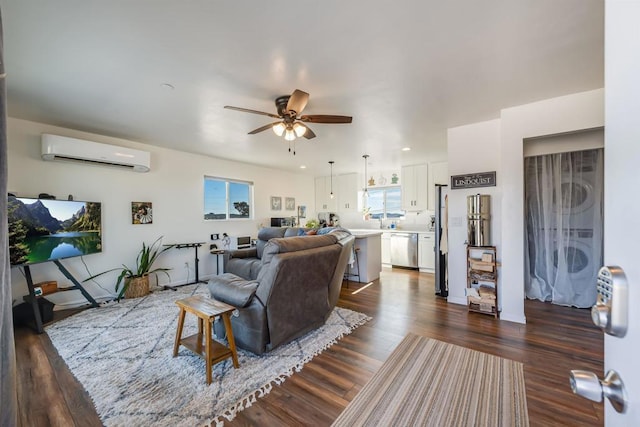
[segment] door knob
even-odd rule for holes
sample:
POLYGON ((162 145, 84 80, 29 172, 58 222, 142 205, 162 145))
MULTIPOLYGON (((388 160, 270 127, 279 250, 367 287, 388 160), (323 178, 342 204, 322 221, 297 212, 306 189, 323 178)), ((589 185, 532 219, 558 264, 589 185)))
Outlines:
POLYGON ((609 370, 602 381, 598 379, 597 375, 589 371, 577 370, 572 370, 570 373, 570 383, 572 391, 576 394, 596 402, 601 402, 603 397, 608 398, 613 407, 618 413, 625 413, 627 399, 624 384, 617 372, 613 370, 609 370))

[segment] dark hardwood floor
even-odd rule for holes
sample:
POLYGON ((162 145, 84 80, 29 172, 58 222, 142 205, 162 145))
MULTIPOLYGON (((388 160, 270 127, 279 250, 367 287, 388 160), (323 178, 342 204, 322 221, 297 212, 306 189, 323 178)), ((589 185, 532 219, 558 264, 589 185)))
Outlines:
MULTIPOLYGON (((287 379, 283 385, 274 387, 270 394, 239 414, 229 426, 260 425, 330 425, 381 365, 404 336, 410 332, 522 362, 524 366, 529 417, 532 426, 603 426, 603 405, 573 395, 569 387, 568 372, 572 369, 584 369, 603 374, 603 335, 592 325, 589 310, 561 307, 530 300, 525 303, 527 325, 495 320, 492 316, 467 312, 466 307, 448 303, 434 296, 433 275, 406 270, 385 269, 380 280, 356 293, 361 286, 352 282, 343 287, 338 305, 368 314, 373 319, 315 358, 300 372, 287 379)), ((46 334, 36 335, 29 329, 21 328, 16 331, 19 389, 20 425, 26 427, 55 426, 101 426, 88 396, 70 373, 52 346, 46 334)))

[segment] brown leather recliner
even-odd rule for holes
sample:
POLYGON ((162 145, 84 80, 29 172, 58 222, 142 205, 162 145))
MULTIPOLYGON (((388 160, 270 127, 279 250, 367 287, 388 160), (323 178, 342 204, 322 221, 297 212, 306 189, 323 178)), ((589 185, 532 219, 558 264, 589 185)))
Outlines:
POLYGON ((226 251, 223 258, 224 272, 235 274, 246 279, 256 280, 259 270, 262 264, 261 260, 264 249, 269 240, 273 238, 290 237, 298 236, 301 229, 304 233, 305 229, 294 227, 264 227, 259 230, 257 238, 256 246, 251 248, 226 251))
MULTIPOLYGON (((344 272, 350 257, 355 237, 345 230, 337 229, 326 235, 279 238, 270 239, 264 246, 256 280, 230 273, 214 277, 209 282, 209 289, 212 297, 235 306, 239 309, 239 316, 232 316, 232 326, 237 346, 260 355, 323 325, 335 306, 339 297, 344 272)), ((217 321, 214 329, 217 336, 224 336, 224 327, 217 321)))

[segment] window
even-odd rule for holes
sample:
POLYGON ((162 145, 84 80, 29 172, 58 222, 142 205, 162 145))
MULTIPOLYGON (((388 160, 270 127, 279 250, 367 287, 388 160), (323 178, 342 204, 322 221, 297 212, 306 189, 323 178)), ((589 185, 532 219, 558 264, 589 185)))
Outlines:
POLYGON ((405 213, 401 208, 401 188, 399 187, 391 187, 376 189, 368 189, 368 204, 371 218, 380 219, 397 219, 404 218, 405 213))
POLYGON ((221 178, 205 177, 204 182, 204 220, 249 219, 253 217, 252 206, 253 183, 249 182, 233 181, 221 178))

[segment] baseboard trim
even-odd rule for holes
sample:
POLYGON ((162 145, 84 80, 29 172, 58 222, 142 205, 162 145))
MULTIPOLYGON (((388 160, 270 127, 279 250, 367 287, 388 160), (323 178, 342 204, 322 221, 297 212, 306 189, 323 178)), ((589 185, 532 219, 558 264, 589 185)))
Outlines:
POLYGON ((522 314, 517 314, 505 312, 501 312, 500 315, 500 319, 503 320, 513 322, 515 323, 526 324, 526 318, 527 317, 522 314))
POLYGON ((465 297, 457 297, 449 295, 447 298, 447 302, 461 305, 467 305, 467 298, 465 297))

